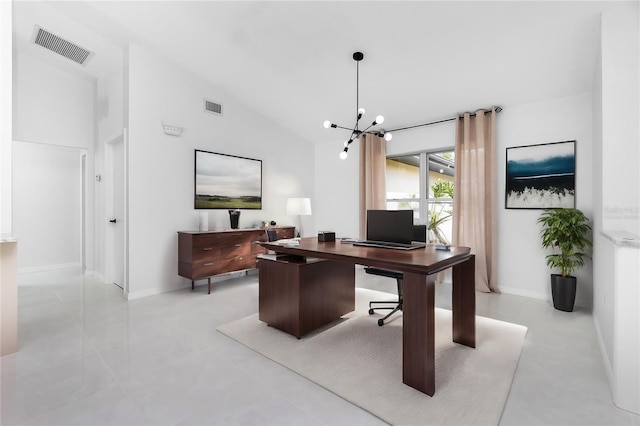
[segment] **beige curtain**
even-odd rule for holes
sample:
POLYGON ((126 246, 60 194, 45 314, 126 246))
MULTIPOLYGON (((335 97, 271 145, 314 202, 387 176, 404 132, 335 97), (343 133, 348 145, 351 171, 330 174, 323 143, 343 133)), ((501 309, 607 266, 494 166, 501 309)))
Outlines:
POLYGON ((386 147, 384 138, 369 134, 360 135, 359 146, 360 160, 360 239, 366 238, 366 211, 370 209, 386 209, 386 188, 385 181, 386 159, 386 147))
POLYGON ((489 112, 480 110, 473 114, 466 113, 456 119, 455 174, 453 229, 453 245, 470 247, 476 258, 476 290, 486 292, 498 292, 497 284, 496 249, 497 232, 496 217, 496 198, 497 194, 495 148, 495 119, 496 113, 494 109, 489 112))

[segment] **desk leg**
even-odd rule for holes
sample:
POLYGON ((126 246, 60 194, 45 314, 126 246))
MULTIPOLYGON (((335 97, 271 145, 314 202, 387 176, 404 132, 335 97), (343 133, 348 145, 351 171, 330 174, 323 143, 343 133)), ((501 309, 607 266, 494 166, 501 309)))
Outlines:
POLYGON ((468 260, 453 267, 452 307, 453 337, 453 341, 470 347, 475 348, 475 256, 472 254, 468 260))
POLYGON ((436 274, 426 275, 411 273, 404 273, 403 284, 403 383, 431 396, 435 393, 434 319, 435 283, 436 274))

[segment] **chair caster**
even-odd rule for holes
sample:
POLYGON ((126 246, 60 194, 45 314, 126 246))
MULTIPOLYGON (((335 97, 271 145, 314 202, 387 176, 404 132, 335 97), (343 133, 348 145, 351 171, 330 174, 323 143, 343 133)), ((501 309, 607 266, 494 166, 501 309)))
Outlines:
POLYGON ((383 319, 379 319, 377 322, 379 326, 383 326, 384 324, 384 323, 383 319))
POLYGON ((373 315, 374 313, 374 311, 371 307, 368 312, 370 314, 368 315, 373 315))

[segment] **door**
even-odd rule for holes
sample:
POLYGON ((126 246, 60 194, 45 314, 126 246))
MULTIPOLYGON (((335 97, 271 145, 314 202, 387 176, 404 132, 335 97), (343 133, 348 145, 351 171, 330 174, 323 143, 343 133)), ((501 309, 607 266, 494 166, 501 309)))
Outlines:
POLYGON ((124 137, 120 136, 109 142, 106 147, 106 175, 107 181, 106 206, 107 220, 105 236, 106 250, 106 281, 113 283, 126 290, 126 247, 125 243, 126 221, 126 190, 125 149, 124 137))

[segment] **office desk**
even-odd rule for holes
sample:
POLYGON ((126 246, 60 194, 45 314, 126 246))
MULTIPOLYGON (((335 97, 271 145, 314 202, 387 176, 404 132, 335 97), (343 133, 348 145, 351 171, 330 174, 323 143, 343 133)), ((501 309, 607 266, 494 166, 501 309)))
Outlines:
MULTIPOLYGON (((451 267, 453 271, 452 302, 453 341, 471 347, 475 347, 475 258, 467 247, 451 247, 451 251, 437 251, 434 246, 408 251, 355 246, 338 242, 318 242, 316 238, 302 238, 298 246, 282 246, 276 243, 259 243, 273 252, 302 256, 402 271, 404 275, 403 284, 403 383, 431 396, 435 393, 434 315, 435 289, 436 273, 451 267)), ((372 321, 372 327, 377 327, 376 323, 372 321)))

